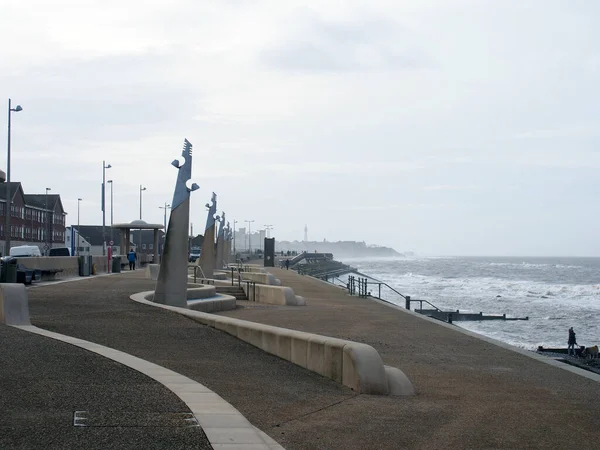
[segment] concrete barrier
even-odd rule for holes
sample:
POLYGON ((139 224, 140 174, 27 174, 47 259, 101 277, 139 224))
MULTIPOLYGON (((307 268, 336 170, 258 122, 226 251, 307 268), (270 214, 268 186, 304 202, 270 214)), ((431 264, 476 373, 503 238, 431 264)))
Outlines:
POLYGON ((276 286, 257 284, 255 286, 242 283, 242 286, 249 300, 261 303, 286 306, 305 306, 306 304, 303 297, 295 295, 292 289, 288 287, 276 286))
POLYGON ((388 395, 411 395, 415 393, 411 382, 400 370, 384 366, 380 356, 374 348, 365 344, 309 333, 266 325, 252 322, 154 303, 148 300, 153 297, 153 292, 143 292, 131 296, 131 300, 175 311, 203 324, 225 332, 265 351, 345 385, 361 394, 388 395))
MULTIPOLYGON (((55 269, 63 269, 55 276, 59 277, 70 277, 79 275, 79 265, 77 256, 58 256, 54 257, 17 257, 17 262, 30 269, 50 270, 55 269)), ((96 273, 108 273, 108 256, 92 256, 92 264, 96 266, 96 273)))
POLYGON ((26 288, 23 284, 12 284, 2 283, 0 286, 0 323, 8 325, 31 325, 30 321, 28 305, 28 296, 26 288))

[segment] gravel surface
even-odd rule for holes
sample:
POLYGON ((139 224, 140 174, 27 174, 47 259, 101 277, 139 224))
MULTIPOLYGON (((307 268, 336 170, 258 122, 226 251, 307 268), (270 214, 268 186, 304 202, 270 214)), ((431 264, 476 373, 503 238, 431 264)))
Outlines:
POLYGON ((183 427, 182 413, 189 413, 188 406, 162 385, 136 371, 98 355, 68 344, 4 325, 0 325, 0 449, 126 449, 130 448, 161 449, 211 449, 210 445, 200 427, 183 427), (74 415, 76 411, 87 411, 89 422, 87 427, 74 427, 74 415))

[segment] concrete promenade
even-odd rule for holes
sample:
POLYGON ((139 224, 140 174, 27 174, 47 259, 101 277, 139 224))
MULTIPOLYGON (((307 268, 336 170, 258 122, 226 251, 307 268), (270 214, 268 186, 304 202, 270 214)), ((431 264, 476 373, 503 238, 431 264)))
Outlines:
MULTIPOLYGON (((235 338, 171 312, 133 302, 128 295, 153 288, 154 282, 143 279, 141 271, 29 289, 32 325, 114 348, 160 365, 202 383, 227 400, 254 424, 288 449, 451 449, 597 448, 600 419, 600 396, 598 383, 392 308, 364 299, 347 296, 341 289, 285 270, 268 269, 307 301, 306 307, 282 307, 241 302, 242 307, 223 315, 363 342, 376 347, 386 364, 402 369, 418 389, 415 397, 389 397, 358 395, 346 387, 259 350, 235 338)), ((207 448, 197 428, 194 436, 176 436, 182 430, 169 426, 139 434, 139 439, 156 439, 153 444, 135 446, 130 440, 119 446, 117 434, 133 439, 126 422, 119 423, 118 416, 103 430, 67 430, 64 435, 53 429, 52 403, 39 401, 44 392, 61 391, 62 399, 53 410, 61 412, 60 424, 66 431, 68 414, 88 397, 86 407, 97 412, 116 410, 143 411, 184 412, 184 405, 167 390, 130 370, 85 351, 2 326, 2 360, 12 357, 21 340, 33 339, 21 362, 25 370, 18 371, 18 362, 0 369, 1 380, 7 374, 19 378, 28 372, 28 383, 23 386, 2 382, 2 411, 13 411, 1 417, 2 432, 8 426, 13 444, 24 435, 48 448, 207 448), (26 432, 27 423, 15 411, 35 411, 36 424, 26 432), (104 443, 115 442, 115 447, 96 445, 93 435, 104 432, 104 443), (64 385, 44 382, 53 370, 64 385), (53 432, 51 446, 38 430, 53 432), (138 400, 118 392, 143 392, 138 400), (61 357, 47 351, 53 346, 61 347, 61 357), (31 408, 22 399, 31 394, 31 408), (148 390, 136 391, 142 381, 148 390)), ((21 445, 14 448, 39 448, 39 445, 21 445)), ((0 448, 13 448, 3 442, 0 435, 0 448)))

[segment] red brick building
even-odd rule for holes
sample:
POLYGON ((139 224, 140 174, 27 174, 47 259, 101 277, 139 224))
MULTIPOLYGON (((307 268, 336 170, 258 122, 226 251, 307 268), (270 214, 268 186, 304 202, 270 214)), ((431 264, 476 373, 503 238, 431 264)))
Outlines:
POLYGON ((37 245, 42 253, 45 254, 44 249, 46 243, 49 248, 56 247, 63 247, 65 242, 65 222, 66 216, 59 194, 25 194, 20 182, 13 182, 9 183, 0 183, 0 248, 3 255, 9 254, 5 248, 5 236, 6 190, 10 183, 11 207, 11 247, 22 245, 37 245))

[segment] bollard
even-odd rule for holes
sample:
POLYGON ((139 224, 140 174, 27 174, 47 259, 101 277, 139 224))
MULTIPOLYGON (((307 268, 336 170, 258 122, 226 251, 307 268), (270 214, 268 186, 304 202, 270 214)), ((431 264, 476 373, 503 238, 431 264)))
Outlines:
POLYGON ((410 296, 406 296, 405 299, 405 308, 408 310, 410 310, 410 305, 411 299, 410 301, 410 296))

